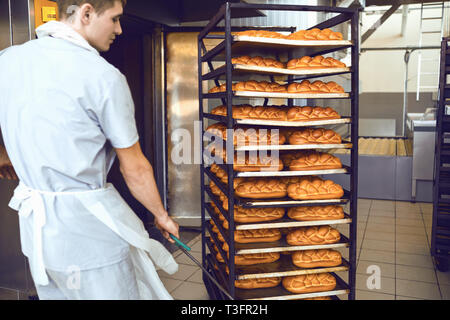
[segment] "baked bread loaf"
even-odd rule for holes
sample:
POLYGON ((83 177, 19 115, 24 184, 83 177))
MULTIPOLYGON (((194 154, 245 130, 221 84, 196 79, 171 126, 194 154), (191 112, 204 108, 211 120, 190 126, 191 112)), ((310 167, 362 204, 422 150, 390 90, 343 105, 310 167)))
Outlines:
POLYGON ((290 233, 286 236, 286 240, 289 245, 293 245, 298 246, 331 244, 336 243, 340 241, 340 233, 335 229, 329 226, 314 226, 310 227, 302 227, 290 233))
POLYGON ((331 57, 324 57, 320 55, 315 57, 305 56, 298 58, 289 60, 287 64, 287 69, 295 70, 298 69, 304 70, 311 69, 336 68, 345 68, 346 64, 338 60, 331 57))
POLYGON ((308 293, 328 291, 335 289, 336 285, 336 280, 332 274, 328 273, 321 273, 317 274, 311 274, 283 277, 282 284, 285 289, 293 293, 308 293))
MULTIPOLYGON (((285 208, 243 208, 235 205, 234 210, 234 218, 236 222, 243 223, 251 223, 269 221, 277 220, 282 218, 285 214, 285 208)), ((225 210, 228 210, 228 201, 224 201, 223 206, 225 210)))
POLYGON ((322 30, 317 28, 312 28, 314 29, 306 30, 300 30, 289 35, 285 37, 286 39, 293 40, 320 40, 324 41, 329 40, 343 40, 343 36, 342 33, 338 32, 333 32, 331 29, 327 28, 322 30))
MULTIPOLYGON (((275 145, 280 145, 284 144, 286 140, 285 135, 281 134, 280 133, 279 129, 265 129, 246 127, 240 126, 236 126, 233 131, 234 145, 238 145, 242 146, 247 145, 266 145, 270 144, 275 145)), ((206 131, 215 136, 221 138, 226 141, 227 139, 227 128, 225 124, 221 123, 216 123, 207 127, 206 131)))
MULTIPOLYGON (((280 254, 276 252, 269 252, 267 253, 242 254, 236 255, 235 256, 235 264, 238 265, 254 265, 274 262, 280 259, 280 254)), ((222 247, 227 254, 228 258, 229 256, 229 248, 227 243, 224 243, 222 247)))
POLYGON ((287 194, 287 184, 280 179, 268 178, 249 178, 240 183, 235 189, 235 194, 240 197, 247 198, 255 199, 278 198, 284 198, 287 194))
POLYGON ((243 157, 239 156, 235 153, 233 165, 235 171, 244 172, 274 171, 279 171, 283 170, 284 165, 280 158, 266 156, 256 155, 251 155, 247 154, 243 157))
POLYGON ((288 93, 305 93, 309 94, 330 93, 345 93, 344 88, 339 85, 333 81, 326 83, 319 80, 315 81, 312 83, 308 80, 304 80, 299 83, 295 82, 288 85, 287 90, 288 93))
POLYGON ((233 35, 240 36, 260 37, 271 38, 276 38, 281 39, 285 38, 285 36, 277 32, 270 31, 264 30, 248 30, 244 31, 233 33, 233 35))
MULTIPOLYGON (((233 170, 241 172, 248 172, 271 171, 280 171, 284 169, 283 161, 278 157, 266 155, 262 155, 261 153, 256 154, 243 151, 236 151, 234 155, 233 166, 233 170)), ((210 153, 219 158, 215 160, 219 163, 221 161, 228 164, 226 152, 222 149, 216 148, 213 144, 210 148, 210 153)))
POLYGON ((311 250, 297 251, 292 254, 292 260, 293 264, 299 267, 304 268, 332 267, 341 265, 342 261, 342 256, 338 251, 329 249, 322 249, 318 250, 311 250))
POLYGON ((337 169, 342 168, 342 164, 339 158, 331 154, 312 150, 306 150, 304 151, 300 151, 293 153, 286 153, 281 155, 282 162, 288 166, 290 171, 322 170, 337 169))
POLYGON ((239 230, 235 231, 235 242, 240 243, 250 243, 271 242, 278 241, 281 237, 281 232, 277 229, 256 229, 254 230, 239 230))
POLYGON ((251 289, 264 288, 268 288, 275 287, 279 285, 281 281, 281 277, 270 277, 268 278, 244 279, 242 280, 235 280, 235 287, 241 289, 251 289))
POLYGON ((264 67, 285 68, 285 64, 281 62, 271 58, 264 58, 260 56, 256 56, 252 57, 248 56, 239 56, 241 57, 232 58, 232 64, 238 64, 255 66, 264 67))
POLYGON ((320 128, 305 128, 291 132, 287 131, 283 131, 290 145, 316 144, 341 144, 342 140, 341 136, 332 130, 328 129, 320 128))
MULTIPOLYGON (((233 118, 238 119, 247 119, 264 120, 283 121, 287 121, 286 109, 275 106, 260 106, 242 105, 232 106, 233 118)), ((227 107, 223 105, 216 107, 210 112, 215 115, 227 116, 227 107)))
POLYGON ((289 197, 295 200, 310 200, 333 199, 339 199, 344 195, 344 191, 342 187, 334 182, 330 180, 322 180, 321 178, 314 176, 306 176, 301 178, 301 181, 298 183, 291 183, 287 188, 287 192, 289 197))
POLYGON ((245 91, 268 92, 272 92, 285 93, 287 92, 286 87, 285 85, 281 85, 275 82, 259 81, 250 80, 248 81, 244 81, 236 83, 235 88, 233 91, 245 91))
POLYGON ((294 220, 301 221, 309 221, 332 220, 344 219, 344 211, 342 207, 337 205, 328 205, 326 206, 310 206, 296 207, 292 207, 288 209, 288 217, 294 220))
POLYGON ((288 121, 314 121, 323 120, 340 119, 340 115, 333 109, 329 107, 315 107, 305 106, 303 107, 296 106, 289 108, 287 112, 286 117, 288 121))

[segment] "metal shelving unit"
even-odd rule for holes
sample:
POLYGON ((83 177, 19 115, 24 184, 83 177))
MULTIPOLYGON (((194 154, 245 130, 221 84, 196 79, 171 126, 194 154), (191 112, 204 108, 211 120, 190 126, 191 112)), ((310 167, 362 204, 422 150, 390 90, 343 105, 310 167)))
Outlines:
POLYGON ((435 173, 433 191, 433 216, 432 231, 431 250, 437 269, 441 271, 448 271, 449 267, 450 253, 450 79, 450 38, 443 38, 441 46, 439 93, 439 104, 437 112, 437 128, 435 148, 435 173))
MULTIPOLYGON (((213 139, 212 135, 205 131, 204 121, 212 120, 224 123, 230 130, 237 124, 268 128, 299 127, 312 127, 337 124, 350 126, 350 141, 344 141, 340 144, 318 145, 275 145, 234 147, 232 137, 226 141, 214 136, 214 140, 220 142, 227 147, 227 158, 232 159, 236 150, 296 150, 315 149, 328 150, 338 148, 350 149, 350 165, 335 170, 293 171, 235 172, 232 162, 219 165, 227 172, 228 184, 223 183, 210 169, 203 158, 200 166, 201 180, 202 222, 202 263, 218 281, 222 284, 235 299, 276 299, 283 300, 330 296, 335 299, 344 294, 351 300, 355 300, 356 264, 358 143, 351 143, 358 141, 359 49, 359 9, 316 6, 282 5, 264 5, 240 3, 225 3, 198 36, 199 96, 199 118, 202 123, 202 133, 201 154, 204 155, 204 139, 213 139), (351 39, 339 41, 301 41, 237 36, 232 34, 231 19, 231 12, 244 8, 263 10, 331 12, 338 15, 313 27, 322 29, 331 28, 342 23, 349 23, 351 27, 351 39), (344 174, 349 176, 351 189, 345 190, 343 198, 326 200, 294 200, 290 198, 272 199, 246 199, 237 197, 234 193, 234 179, 238 177, 292 177, 308 175, 326 175, 329 174, 344 174), (242 98, 264 98, 266 106, 269 98, 285 98, 288 106, 293 106, 294 100, 299 98, 326 99, 331 102, 335 99, 348 99, 350 103, 350 116, 337 120, 327 120, 308 122, 295 122, 234 119, 232 115, 233 99, 242 98), (273 79, 273 75, 285 75, 288 83, 304 79, 336 75, 344 73, 351 75, 351 92, 340 94, 299 94, 246 92, 232 91, 233 80, 244 74, 268 75, 273 79), (231 63, 232 57, 250 53, 254 50, 261 48, 274 55, 287 53, 288 59, 293 59, 293 49, 303 48, 308 55, 321 55, 349 48, 351 49, 351 67, 343 69, 295 71, 277 70, 242 66, 231 63), (280 230, 296 227, 346 224, 349 228, 349 237, 342 235, 338 243, 310 246, 290 246, 283 237, 277 242, 243 244, 234 242, 234 231, 239 230, 264 229, 276 228, 280 230), (298 221, 285 217, 276 221, 252 223, 239 223, 234 220, 234 205, 249 208, 280 207, 284 208, 329 204, 348 205, 344 218, 337 220, 307 221, 298 221), (250 266, 235 266, 235 256, 241 254, 306 250, 324 248, 348 248, 348 261, 342 258, 342 264, 336 267, 307 269, 297 267, 284 255, 276 262, 250 266), (284 289, 281 284, 273 288, 246 290, 235 288, 235 280, 318 273, 329 272, 336 278, 337 286, 331 291, 300 294, 294 294, 284 289), (204 111, 204 101, 213 98, 227 107, 227 116, 215 115, 204 111), (204 81, 213 80, 218 87, 220 79, 226 81, 226 91, 217 93, 204 93, 204 81), (227 198, 229 211, 223 209, 221 199, 212 192, 207 179, 213 182, 227 198), (225 20, 225 34, 211 34, 221 20, 225 20), (209 39, 221 40, 219 44, 210 50, 206 50, 205 41, 209 39), (213 202, 228 224, 226 230, 209 201, 213 202), (215 250, 213 243, 219 244, 219 234, 228 245, 228 253, 218 244, 215 250), (348 271, 348 282, 344 281, 335 272, 348 271), (213 61, 226 61, 223 65, 217 68, 213 68, 213 61), (209 71, 204 74, 203 69, 204 62, 208 65, 209 71), (217 258, 218 253, 225 263, 220 263, 217 258), (214 233, 211 220, 218 229, 214 233)), ((203 279, 211 299, 227 299, 205 275, 203 279)))

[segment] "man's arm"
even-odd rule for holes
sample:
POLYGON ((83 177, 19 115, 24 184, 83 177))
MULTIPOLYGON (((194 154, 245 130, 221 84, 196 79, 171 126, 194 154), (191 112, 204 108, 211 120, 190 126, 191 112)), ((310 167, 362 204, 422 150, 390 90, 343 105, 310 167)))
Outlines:
POLYGON ((18 179, 14 169, 7 153, 6 149, 1 145, 0 146, 0 179, 16 180, 18 179))
POLYGON ((162 203, 158 189, 154 178, 153 169, 151 165, 143 153, 138 142, 130 148, 120 149, 115 149, 120 163, 120 170, 124 178, 126 183, 132 194, 137 200, 155 216, 155 223, 158 228, 169 241, 174 242, 169 236, 169 232, 179 238, 179 225, 170 218, 162 203))

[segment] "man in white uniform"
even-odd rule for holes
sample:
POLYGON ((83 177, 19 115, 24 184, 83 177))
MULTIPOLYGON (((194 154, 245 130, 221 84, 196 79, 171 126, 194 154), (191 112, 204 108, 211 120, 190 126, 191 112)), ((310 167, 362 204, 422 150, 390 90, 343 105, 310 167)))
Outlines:
MULTIPOLYGON (((162 204, 154 179, 152 167, 141 151, 134 115, 134 106, 126 79, 118 70, 104 60, 98 53, 108 50, 116 37, 122 33, 120 20, 126 0, 60 0, 59 5, 61 22, 50 22, 36 29, 38 39, 0 51, 0 126, 7 152, 20 182, 9 205, 19 212, 22 251, 28 257, 34 282, 40 299, 171 299, 156 273, 156 266, 170 273, 176 272, 178 267, 169 252, 157 241, 150 239, 142 223, 117 192, 106 180, 116 154, 120 162, 120 169, 131 192, 154 216, 156 225, 170 242, 169 233, 179 237, 179 227, 169 216, 162 204)), ((0 165, 2 177, 15 178, 5 151, 0 147, 0 165)))

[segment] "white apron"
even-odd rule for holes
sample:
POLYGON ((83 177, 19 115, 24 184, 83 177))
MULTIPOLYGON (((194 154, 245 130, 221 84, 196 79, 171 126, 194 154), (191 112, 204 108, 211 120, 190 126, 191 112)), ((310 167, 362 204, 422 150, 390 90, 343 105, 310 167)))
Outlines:
POLYGON ((35 190, 19 183, 9 204, 11 208, 18 211, 21 217, 33 220, 33 240, 34 244, 32 264, 30 267, 33 278, 38 285, 48 285, 49 280, 45 270, 43 255, 42 230, 46 222, 46 212, 43 197, 49 196, 68 197, 76 197, 85 207, 88 211, 123 239, 130 244, 130 254, 134 267, 140 298, 145 299, 173 300, 162 283, 156 271, 155 265, 169 274, 173 274, 178 271, 178 265, 165 247, 159 242, 150 238, 142 222, 122 198, 112 184, 107 184, 105 188, 94 190, 75 192, 50 192, 35 190))

